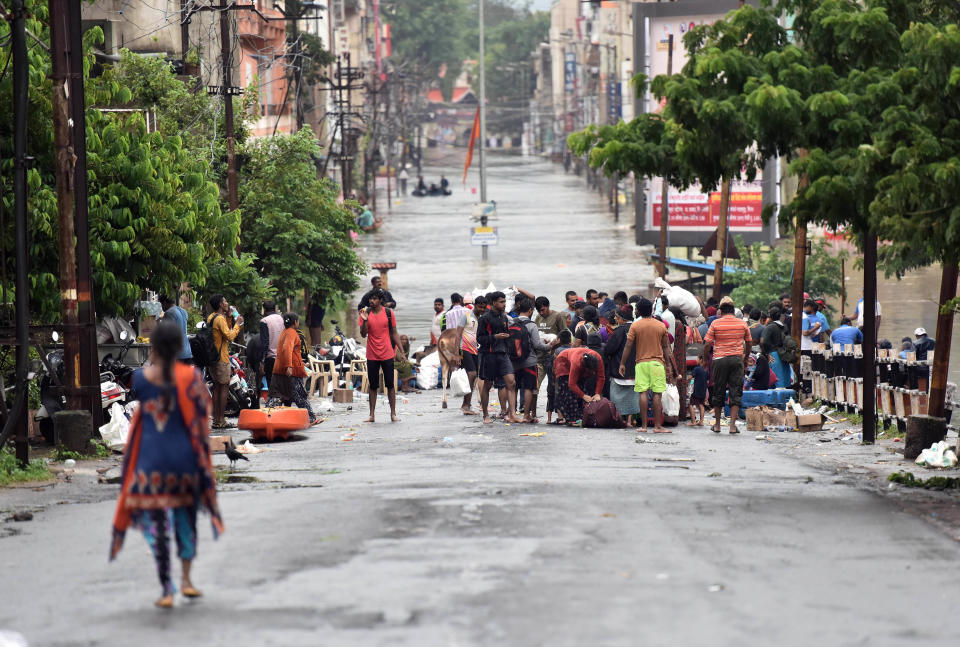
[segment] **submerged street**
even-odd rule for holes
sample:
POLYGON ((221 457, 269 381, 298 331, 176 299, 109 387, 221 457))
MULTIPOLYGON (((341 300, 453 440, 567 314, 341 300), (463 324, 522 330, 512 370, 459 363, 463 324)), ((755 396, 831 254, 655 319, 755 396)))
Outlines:
MULTIPOLYGON (((208 518, 201 514, 199 551, 192 580, 206 595, 195 603, 178 596, 174 611, 155 610, 156 576, 146 542, 132 530, 115 564, 106 562, 117 485, 97 485, 95 465, 79 465, 70 484, 0 491, 0 511, 33 510, 32 522, 0 522, 0 568, 8 602, 0 607, 0 630, 18 631, 33 645, 521 645, 957 645, 955 566, 960 558, 960 545, 948 529, 925 522, 908 497, 883 493, 858 470, 840 470, 825 453, 841 443, 818 442, 823 434, 782 433, 760 443, 752 432, 730 437, 687 426, 637 442, 635 431, 483 423, 441 406, 438 390, 400 399, 400 424, 364 424, 366 400, 334 405, 326 421, 294 442, 270 444, 224 478, 219 498, 227 533, 213 543, 208 518)), ((389 276, 400 332, 427 341, 433 298, 493 283, 547 295, 558 308, 567 289, 644 290, 654 273, 633 241, 630 211, 616 224, 603 199, 582 189, 582 180, 545 161, 491 157, 488 196, 498 202, 500 241, 485 264, 469 241, 471 194, 460 187, 456 165, 424 167, 427 182, 445 172, 454 194, 445 198, 404 198, 388 212, 381 203, 382 230, 361 240, 367 262, 398 262, 389 276)), ((898 461, 897 456, 880 446, 857 449, 847 461, 898 461)), ((386 403, 379 404, 379 419, 388 420, 386 403)), ((214 466, 226 469, 226 458, 218 453, 214 466)), ((238 443, 248 434, 232 430, 238 443)))

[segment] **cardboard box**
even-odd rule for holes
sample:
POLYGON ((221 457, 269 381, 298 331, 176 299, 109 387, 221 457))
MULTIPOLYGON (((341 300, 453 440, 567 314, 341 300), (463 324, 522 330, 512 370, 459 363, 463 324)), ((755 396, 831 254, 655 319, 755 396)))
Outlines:
POLYGON ((796 431, 803 432, 817 431, 823 429, 823 418, 821 414, 802 414, 798 415, 794 412, 788 409, 786 412, 786 424, 794 428, 796 431))
POLYGON ((746 410, 745 414, 747 431, 761 431, 765 428, 763 422, 763 412, 761 407, 753 407, 746 410))
POLYGON ((763 407, 763 424, 764 428, 771 426, 779 426, 785 424, 786 412, 783 410, 767 407, 763 407))
POLYGON ((335 388, 333 394, 333 401, 337 403, 351 403, 354 401, 353 396, 353 389, 335 388))

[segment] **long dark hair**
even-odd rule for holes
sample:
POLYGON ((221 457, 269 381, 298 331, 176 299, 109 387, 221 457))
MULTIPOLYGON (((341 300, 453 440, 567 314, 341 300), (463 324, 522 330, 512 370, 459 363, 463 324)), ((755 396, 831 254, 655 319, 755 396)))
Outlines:
POLYGON ((160 322, 151 334, 151 345, 153 350, 162 361, 162 373, 164 381, 170 384, 173 380, 173 370, 177 356, 183 345, 183 336, 180 328, 174 321, 165 319, 160 322))

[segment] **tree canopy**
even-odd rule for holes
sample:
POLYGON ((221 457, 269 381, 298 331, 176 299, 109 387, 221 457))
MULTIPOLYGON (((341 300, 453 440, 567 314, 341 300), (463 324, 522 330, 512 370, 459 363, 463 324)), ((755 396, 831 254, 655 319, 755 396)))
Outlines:
MULTIPOLYGON (((189 154, 180 135, 148 131, 142 113, 103 112, 100 107, 126 105, 134 98, 130 87, 111 76, 92 78, 88 74, 93 65, 92 47, 103 40, 102 30, 94 27, 84 35, 87 112, 86 117, 90 242, 95 298, 99 314, 115 314, 129 310, 145 289, 167 290, 185 281, 203 283, 207 263, 235 245, 240 220, 220 209, 217 186, 209 180, 209 162, 189 154)), ((28 173, 31 311, 40 320, 57 320, 60 313, 57 203, 53 145, 51 59, 44 47, 29 47, 29 154, 36 159, 28 173)), ((0 122, 0 157, 3 161, 0 187, 5 212, 13 209, 12 119, 0 122)), ((41 39, 49 42, 46 3, 29 2, 28 28, 41 39)), ((12 75, 0 78, 0 104, 5 114, 12 114, 12 75)), ((13 218, 6 218, 1 242, 9 252, 13 243, 13 218)), ((11 55, 9 39, 0 51, 1 62, 8 63, 11 55)), ((7 255, 6 276, 13 278, 13 253, 7 255)))
POLYGON ((240 209, 243 214, 241 248, 254 254, 260 273, 268 279, 280 297, 292 297, 304 292, 351 293, 359 286, 357 275, 367 269, 355 251, 349 231, 354 226, 353 215, 347 207, 336 203, 338 188, 329 179, 318 179, 314 161, 321 151, 312 131, 307 127, 293 135, 249 140, 244 149, 245 162, 240 172, 240 209))

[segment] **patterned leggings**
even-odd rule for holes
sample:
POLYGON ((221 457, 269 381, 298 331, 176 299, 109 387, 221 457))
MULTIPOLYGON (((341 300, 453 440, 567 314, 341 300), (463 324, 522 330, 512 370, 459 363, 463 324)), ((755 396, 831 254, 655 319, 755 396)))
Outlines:
POLYGON ((137 523, 140 527, 156 561, 158 575, 165 595, 172 595, 176 590, 172 583, 170 574, 171 566, 171 558, 168 534, 172 525, 180 559, 191 560, 195 557, 197 543, 196 524, 197 508, 192 506, 169 509, 146 510, 139 513, 140 517, 137 523))
MULTIPOLYGON (((293 396, 294 396, 293 402, 299 408, 306 409, 311 423, 316 420, 316 416, 309 402, 309 399, 304 386, 302 377, 294 380, 293 396)), ((266 403, 266 407, 278 407, 281 403, 281 399, 275 396, 271 396, 266 403)))

